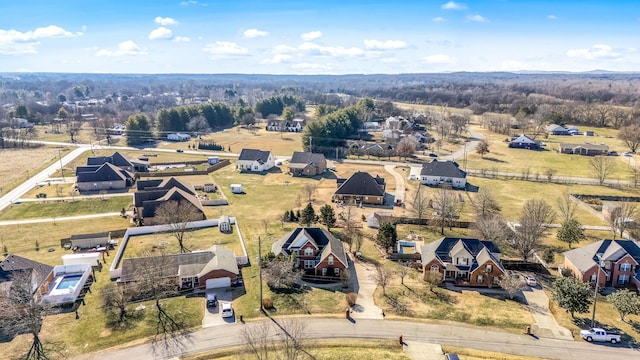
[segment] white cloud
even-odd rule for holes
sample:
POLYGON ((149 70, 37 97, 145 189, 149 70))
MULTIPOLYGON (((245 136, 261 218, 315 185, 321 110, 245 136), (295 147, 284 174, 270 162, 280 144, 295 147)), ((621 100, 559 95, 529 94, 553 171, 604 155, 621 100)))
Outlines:
POLYGON ((298 46, 299 50, 307 51, 311 55, 329 56, 338 57, 353 57, 365 55, 362 49, 355 47, 347 48, 340 46, 324 46, 320 45, 310 42, 305 42, 298 46))
POLYGON ((292 59, 292 56, 287 54, 276 54, 271 58, 265 59, 260 62, 262 64, 279 64, 285 62, 287 62, 292 59))
POLYGON ((221 41, 217 41, 214 43, 205 45, 203 51, 211 54, 217 57, 243 56, 248 54, 248 49, 239 46, 234 42, 221 41))
POLYGON ((322 35, 323 34, 319 31, 312 31, 310 32, 301 34, 301 36, 302 40, 307 41, 311 41, 320 38, 322 35))
POLYGON ((194 0, 187 0, 189 1, 184 1, 180 2, 180 5, 185 6, 191 5, 195 5, 199 3, 198 2, 194 0))
POLYGON ((385 63, 395 63, 399 62, 399 59, 392 57, 388 58, 384 58, 380 59, 380 62, 385 63))
POLYGON ((607 45, 595 45, 590 48, 584 49, 571 49, 566 52, 566 55, 571 58, 580 58, 589 60, 600 59, 615 59, 620 57, 621 55, 619 52, 615 52, 611 46, 607 45))
POLYGON ((177 36, 172 40, 175 42, 189 42, 192 40, 188 37, 184 36, 177 36))
POLYGON ((255 28, 251 28, 253 29, 248 29, 244 31, 243 36, 246 38, 251 38, 264 37, 268 35, 269 34, 268 32, 259 30, 255 28))
POLYGON ((171 39, 173 37, 172 30, 169 29, 162 26, 160 27, 155 29, 151 31, 148 37, 151 40, 167 39, 171 39))
POLYGON ((377 40, 373 40, 365 39, 364 42, 366 48, 373 50, 380 50, 399 49, 406 48, 407 46, 406 42, 399 40, 389 40, 383 41, 377 40))
POLYGON ((37 53, 37 48, 40 43, 38 40, 48 38, 64 38, 82 36, 82 32, 73 33, 68 31, 61 27, 54 25, 48 25, 50 26, 36 28, 32 31, 22 32, 15 30, 6 30, 0 29, 0 54, 8 55, 29 54, 37 53))
POLYGON ((435 54, 433 55, 427 56, 423 58, 423 62, 425 63, 434 64, 442 64, 451 63, 452 61, 451 57, 445 54, 435 54))
POLYGON ((103 49, 96 51, 96 56, 107 57, 133 56, 146 55, 146 51, 138 46, 135 42, 130 40, 119 43, 116 50, 103 49))
POLYGON ((546 18, 550 20, 557 20, 557 16, 550 14, 549 16, 548 14, 546 18))
POLYGON ((465 18, 469 21, 477 22, 488 23, 489 21, 488 19, 480 15, 476 14, 474 15, 469 15, 465 18))
POLYGON ((442 9, 447 10, 463 10, 467 9, 467 6, 465 4, 457 3, 453 1, 449 1, 441 6, 442 9))
POLYGON ((159 17, 159 16, 154 19, 154 21, 158 24, 163 26, 167 26, 176 25, 179 23, 174 19, 169 17, 159 17))
POLYGON ((277 54, 281 54, 290 53, 297 51, 298 50, 294 47, 293 47, 286 45, 276 45, 271 51, 271 53, 277 54))
POLYGON ((431 20, 434 22, 444 22, 447 20, 444 18, 439 16, 434 18, 431 20))

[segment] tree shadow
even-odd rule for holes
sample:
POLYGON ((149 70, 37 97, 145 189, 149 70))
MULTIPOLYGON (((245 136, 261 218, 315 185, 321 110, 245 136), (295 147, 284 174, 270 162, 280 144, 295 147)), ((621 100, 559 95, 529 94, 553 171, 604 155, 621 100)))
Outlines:
POLYGON ((487 160, 492 162, 501 163, 506 163, 506 161, 491 157, 484 157, 484 160, 487 160))

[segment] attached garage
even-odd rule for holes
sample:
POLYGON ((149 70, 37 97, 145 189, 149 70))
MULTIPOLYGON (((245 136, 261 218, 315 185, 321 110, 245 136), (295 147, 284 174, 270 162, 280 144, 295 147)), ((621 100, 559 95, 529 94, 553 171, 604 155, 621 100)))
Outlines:
POLYGON ((232 286, 231 285, 231 278, 229 277, 224 277, 220 278, 206 279, 206 289, 220 288, 224 288, 232 286))

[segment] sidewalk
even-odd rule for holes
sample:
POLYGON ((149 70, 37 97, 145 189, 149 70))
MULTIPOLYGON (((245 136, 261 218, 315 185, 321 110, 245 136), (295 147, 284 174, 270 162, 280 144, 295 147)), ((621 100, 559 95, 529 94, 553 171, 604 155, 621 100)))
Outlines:
POLYGON ((405 345, 404 344, 403 348, 404 353, 416 360, 441 360, 445 359, 444 353, 440 344, 436 344, 423 342, 413 341, 404 341, 405 345))

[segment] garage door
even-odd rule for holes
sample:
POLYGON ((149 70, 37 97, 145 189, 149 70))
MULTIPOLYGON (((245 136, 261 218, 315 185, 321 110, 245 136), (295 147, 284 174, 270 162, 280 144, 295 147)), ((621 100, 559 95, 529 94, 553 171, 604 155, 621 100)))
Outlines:
POLYGON ((231 286, 231 279, 228 277, 222 277, 224 278, 207 279, 206 282, 206 289, 218 288, 229 287, 231 286))

